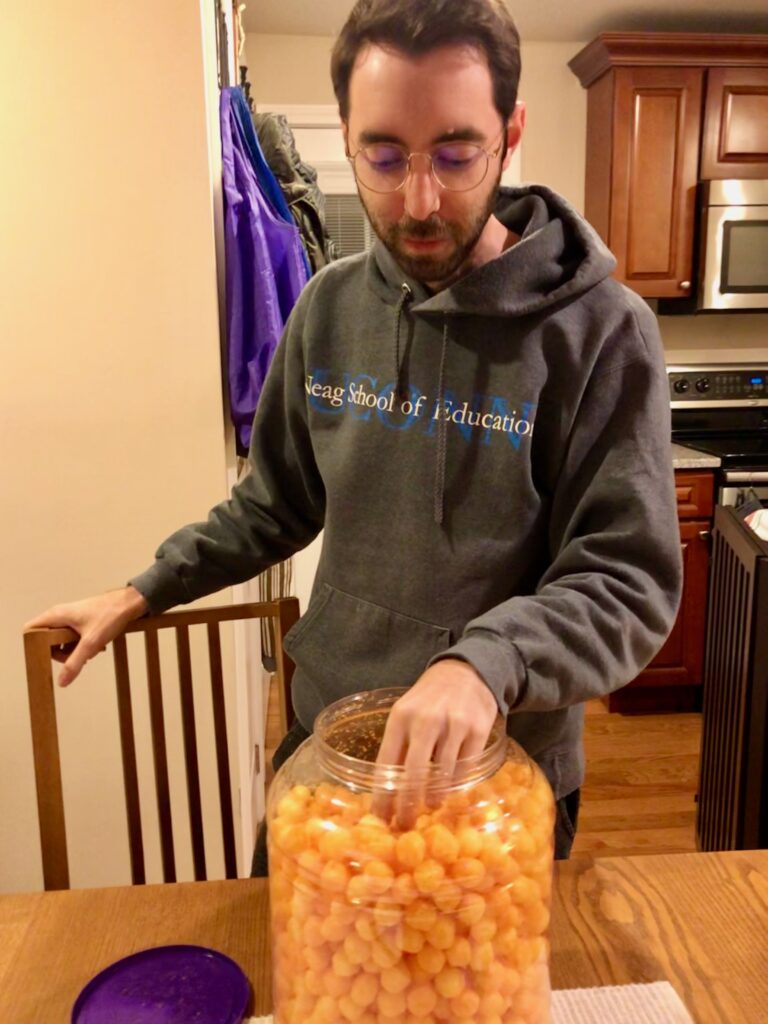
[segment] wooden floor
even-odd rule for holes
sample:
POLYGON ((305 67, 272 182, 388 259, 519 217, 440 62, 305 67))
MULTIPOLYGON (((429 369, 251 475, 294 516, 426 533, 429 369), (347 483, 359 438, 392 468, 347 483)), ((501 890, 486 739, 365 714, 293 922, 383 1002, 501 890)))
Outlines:
POLYGON ((609 712, 600 700, 588 703, 585 721, 586 781, 583 788, 579 827, 572 855, 585 854, 602 856, 695 851, 695 819, 701 725, 701 715, 697 713, 651 715, 625 715, 609 712))
MULTIPOLYGON (((629 715, 610 713, 601 701, 588 703, 585 722, 586 782, 583 788, 579 827, 572 856, 588 854, 594 857, 646 853, 693 852, 696 848, 694 831, 701 723, 701 714, 629 715)), ((267 785, 271 778, 271 756, 280 737, 274 686, 270 700, 267 727, 267 785)))

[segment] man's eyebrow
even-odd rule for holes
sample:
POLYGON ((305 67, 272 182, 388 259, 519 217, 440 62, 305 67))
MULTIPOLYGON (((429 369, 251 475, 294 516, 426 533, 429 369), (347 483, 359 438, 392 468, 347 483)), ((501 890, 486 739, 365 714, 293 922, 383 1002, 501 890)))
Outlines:
POLYGON ((380 143, 389 143, 401 146, 405 146, 403 140, 397 136, 389 133, 372 131, 362 131, 359 136, 359 144, 363 146, 380 143))
POLYGON ((486 137, 484 133, 473 127, 468 126, 457 129, 451 130, 440 135, 433 140, 433 145, 456 141, 473 142, 477 142, 481 143, 486 141, 486 137))
MULTIPOLYGON (((486 141, 486 137, 484 133, 475 128, 468 126, 447 131, 434 138, 431 145, 438 145, 450 142, 475 142, 482 143, 486 141)), ((358 143, 362 146, 383 143, 393 144, 406 148, 404 140, 400 137, 391 133, 368 130, 360 133, 358 143)))

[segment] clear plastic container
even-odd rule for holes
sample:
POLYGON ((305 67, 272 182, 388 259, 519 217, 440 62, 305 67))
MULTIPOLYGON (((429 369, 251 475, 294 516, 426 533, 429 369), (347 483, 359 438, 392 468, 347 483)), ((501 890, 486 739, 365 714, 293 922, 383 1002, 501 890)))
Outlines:
POLYGON ((379 690, 348 697, 328 707, 316 720, 314 734, 276 774, 267 804, 276 1024, 471 1024, 547 1024, 551 1018, 547 939, 553 862, 554 800, 546 778, 520 747, 507 737, 500 717, 482 754, 461 761, 450 779, 435 764, 406 785, 403 768, 374 765, 389 710, 403 690, 379 690))

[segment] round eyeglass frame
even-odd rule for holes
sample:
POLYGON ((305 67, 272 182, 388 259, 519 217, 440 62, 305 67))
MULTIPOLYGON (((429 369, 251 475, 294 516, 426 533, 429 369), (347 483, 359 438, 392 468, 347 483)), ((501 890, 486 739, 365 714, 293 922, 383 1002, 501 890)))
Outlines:
POLYGON ((467 192, 479 187, 487 176, 491 160, 497 156, 502 149, 506 129, 502 129, 501 138, 498 144, 493 150, 465 140, 456 140, 470 145, 476 145, 478 150, 484 154, 486 158, 485 167, 481 178, 474 184, 465 188, 457 189, 443 183, 434 168, 432 153, 425 152, 406 152, 406 148, 391 142, 392 147, 401 150, 406 156, 406 165, 405 172, 402 182, 393 188, 383 189, 374 188, 362 180, 356 165, 356 159, 368 147, 362 146, 353 154, 347 153, 347 158, 351 165, 357 181, 367 190, 380 194, 392 194, 399 191, 405 187, 412 172, 411 160, 416 156, 425 156, 429 161, 430 173, 439 186, 447 191, 459 193, 467 192))

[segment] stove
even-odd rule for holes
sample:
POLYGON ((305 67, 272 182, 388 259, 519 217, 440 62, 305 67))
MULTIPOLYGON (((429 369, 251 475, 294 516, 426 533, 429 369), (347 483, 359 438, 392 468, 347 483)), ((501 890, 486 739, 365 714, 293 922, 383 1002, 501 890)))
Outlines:
POLYGON ((717 476, 716 502, 722 505, 739 505, 752 496, 768 507, 768 363, 749 364, 700 364, 687 366, 677 365, 667 367, 672 415, 672 438, 674 442, 717 456, 722 461, 717 476))

